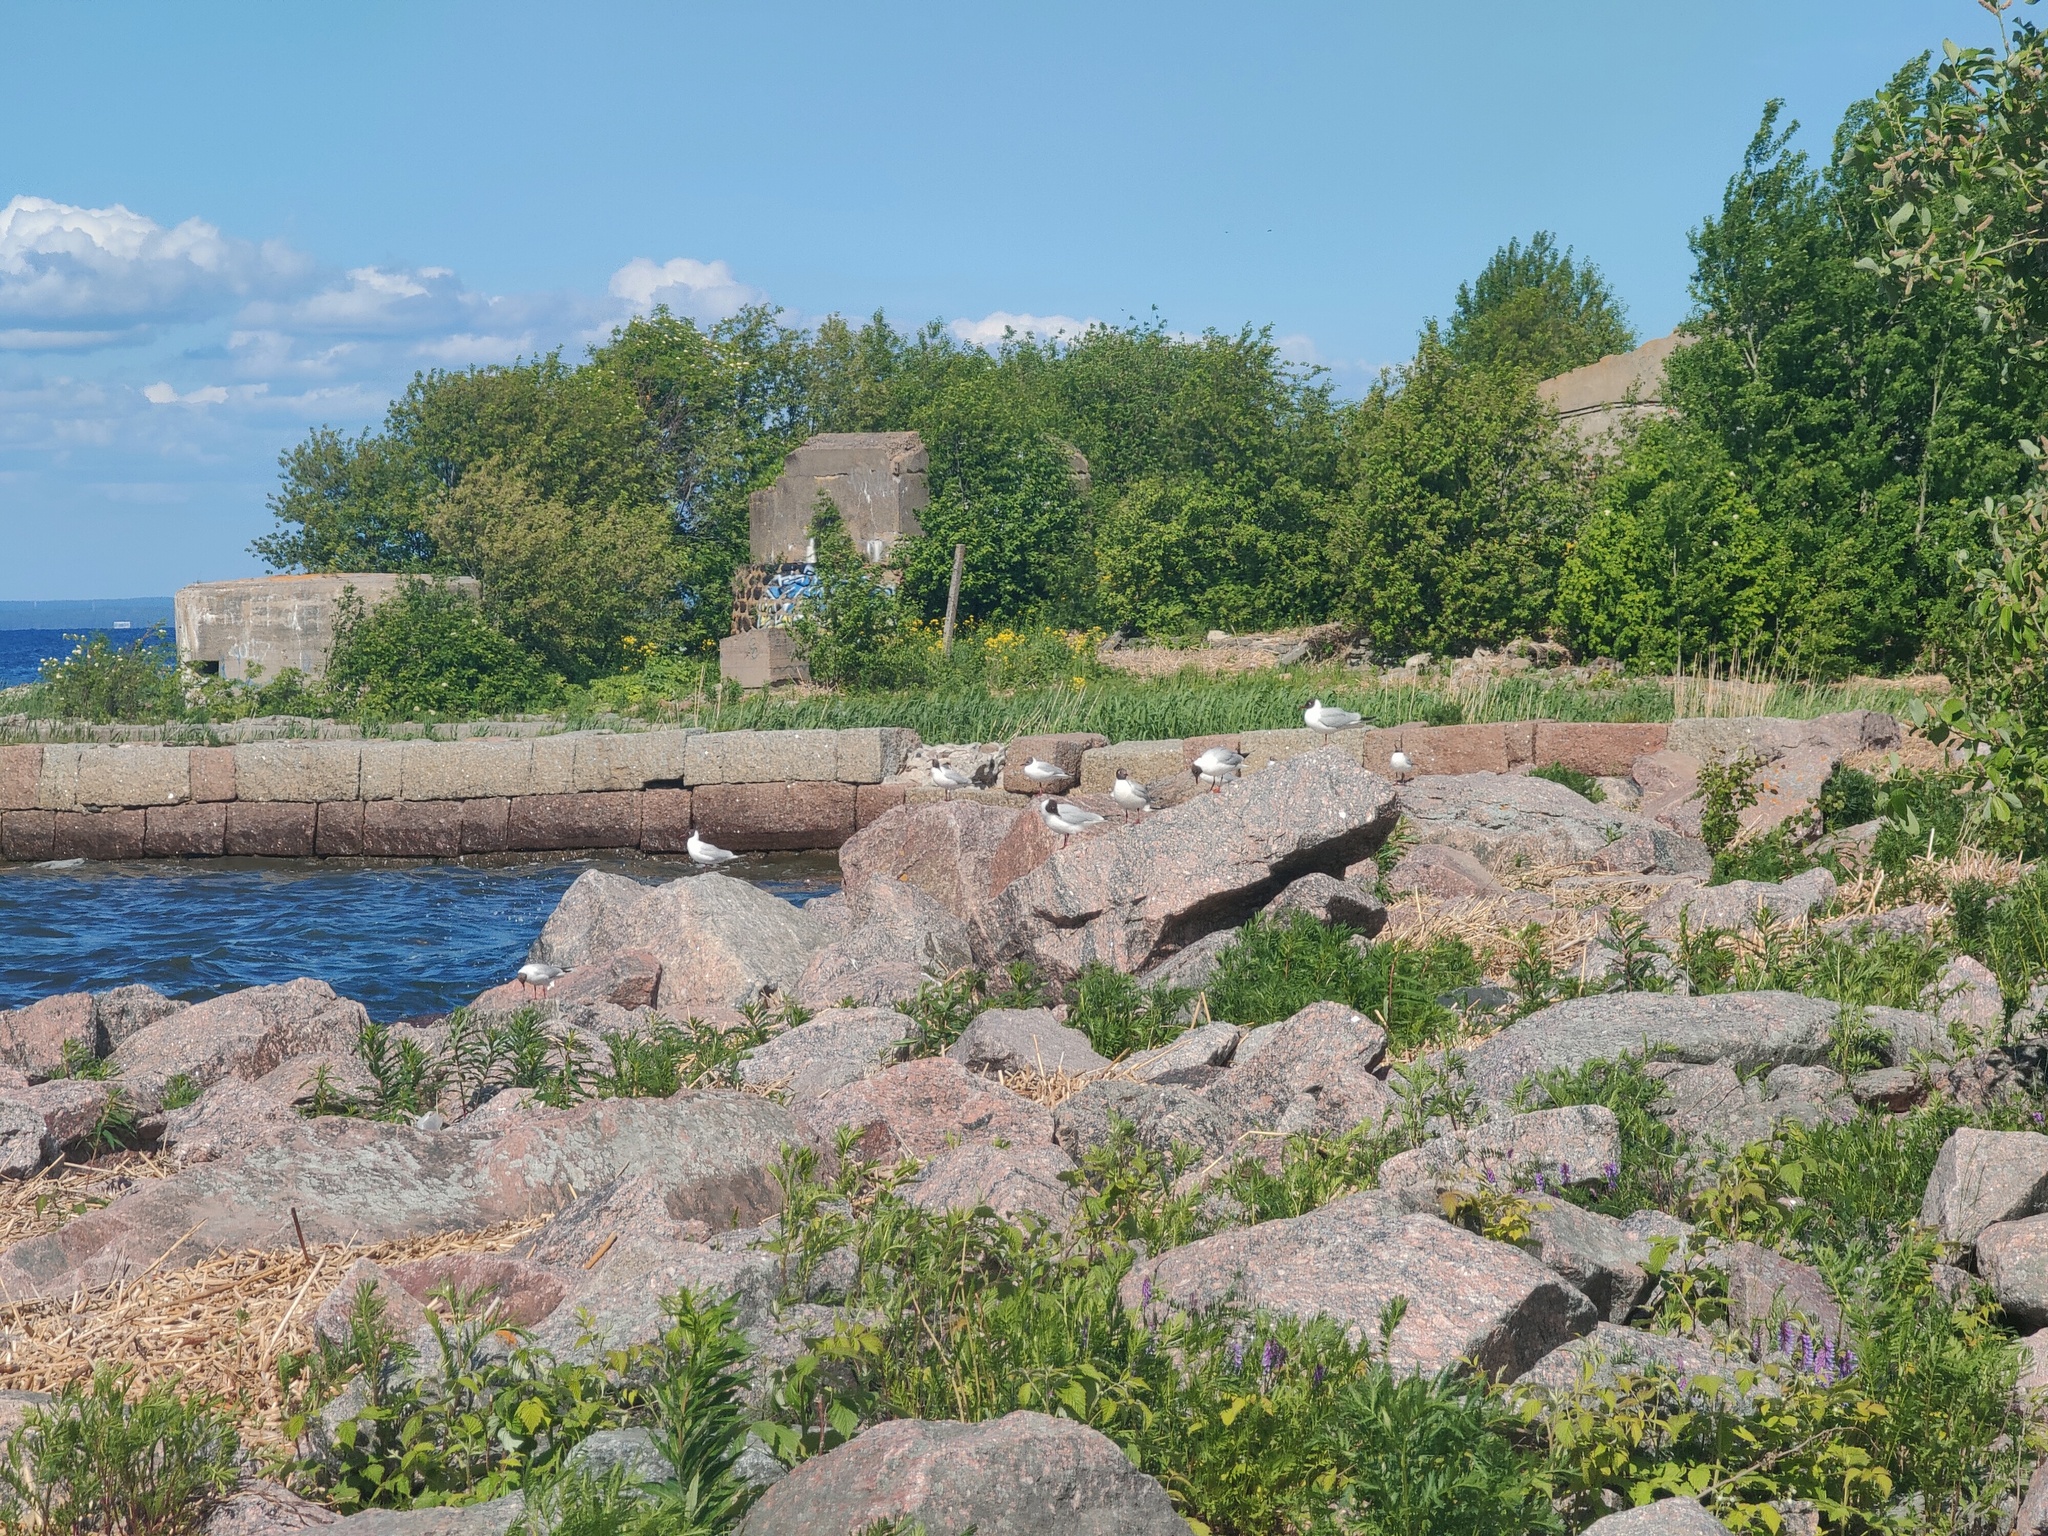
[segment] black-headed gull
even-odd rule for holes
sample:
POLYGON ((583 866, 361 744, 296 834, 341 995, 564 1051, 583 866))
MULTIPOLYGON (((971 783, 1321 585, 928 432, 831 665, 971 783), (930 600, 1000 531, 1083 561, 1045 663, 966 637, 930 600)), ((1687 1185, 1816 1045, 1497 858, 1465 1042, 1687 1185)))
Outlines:
POLYGON ((1404 751, 1397 750, 1391 754, 1389 761, 1391 769, 1397 779, 1412 772, 1414 768, 1413 762, 1404 751))
POLYGON ((1022 770, 1022 775, 1034 785, 1045 787, 1065 782, 1071 776, 1057 765, 1032 756, 1022 770))
POLYGON ((1356 727, 1362 723, 1362 715, 1333 706, 1326 706, 1317 697, 1304 712, 1304 719, 1307 726, 1327 735, 1332 732, 1356 727))
POLYGON ((1048 830, 1061 836, 1063 841, 1072 835, 1104 820, 1101 815, 1071 803, 1062 803, 1047 795, 1037 802, 1042 823, 1048 830))
POLYGON ((536 990, 546 989, 565 972, 562 968, 540 962, 530 962, 520 967, 516 974, 516 979, 527 986, 536 990))
POLYGON ((1144 786, 1129 778, 1126 770, 1119 768, 1116 772, 1116 779, 1111 791, 1111 800, 1125 811, 1127 822, 1133 812, 1143 812, 1151 809, 1150 797, 1144 786))
POLYGON ((1201 781, 1210 785, 1213 792, 1219 792, 1222 783, 1237 776, 1245 760, 1239 753, 1217 745, 1208 749, 1195 759, 1191 769, 1201 781))
POLYGON ((930 771, 930 775, 934 783, 943 789, 949 797, 954 790, 972 787, 973 779, 947 764, 935 762, 930 771))
POLYGON ((714 867, 735 860, 739 855, 705 840, 693 828, 686 840, 686 851, 692 862, 702 867, 714 867))

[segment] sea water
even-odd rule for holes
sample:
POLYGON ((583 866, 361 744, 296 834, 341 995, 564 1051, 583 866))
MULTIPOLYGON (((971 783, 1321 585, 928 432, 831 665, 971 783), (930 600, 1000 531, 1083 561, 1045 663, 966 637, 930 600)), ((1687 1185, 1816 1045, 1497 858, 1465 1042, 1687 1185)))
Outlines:
MULTIPOLYGON (((624 855, 489 865, 447 863, 400 866, 307 861, 216 860, 25 866, 0 869, 0 1008, 16 1007, 52 994, 144 982, 173 997, 196 1001, 242 987, 313 976, 365 1004, 379 1021, 443 1013, 512 976, 563 892, 583 870, 601 866, 649 883, 693 875, 688 863, 624 855)), ((837 859, 828 855, 756 855, 726 869, 798 904, 837 888, 837 859)))

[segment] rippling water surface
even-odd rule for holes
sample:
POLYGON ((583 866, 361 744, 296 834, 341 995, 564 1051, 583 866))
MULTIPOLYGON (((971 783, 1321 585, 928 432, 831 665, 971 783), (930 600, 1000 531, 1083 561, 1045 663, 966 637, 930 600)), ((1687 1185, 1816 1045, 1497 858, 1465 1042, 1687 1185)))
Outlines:
MULTIPOLYGON (((435 864, 402 867, 236 860, 16 867, 0 870, 0 1007, 13 1007, 55 993, 145 982, 172 996, 196 1001, 236 988, 314 975, 365 1004, 379 1021, 445 1011, 512 975, 564 890, 585 869, 602 866, 650 883, 689 875, 688 864, 633 857, 601 857, 490 866, 435 864)), ((837 858, 829 855, 764 855, 728 868, 799 904, 837 887, 837 858)))

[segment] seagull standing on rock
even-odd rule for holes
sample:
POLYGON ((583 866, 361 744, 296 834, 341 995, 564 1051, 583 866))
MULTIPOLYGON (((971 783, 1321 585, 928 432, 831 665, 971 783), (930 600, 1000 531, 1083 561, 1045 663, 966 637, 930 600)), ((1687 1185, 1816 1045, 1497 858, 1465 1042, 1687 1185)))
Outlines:
POLYGON ((537 991, 547 989, 564 973, 562 968, 539 962, 530 962, 520 967, 516 974, 516 980, 537 991))
POLYGON ((1201 781, 1210 785, 1212 793, 1220 793, 1221 784, 1237 776, 1245 760, 1240 754, 1220 746, 1208 749, 1195 759, 1191 769, 1201 781))
POLYGON ((1151 798, 1144 786, 1129 778, 1127 770, 1119 768, 1116 772, 1116 780, 1111 790, 1111 798, 1125 813, 1127 823, 1133 813, 1151 810, 1151 798))
POLYGON ((1052 785, 1064 783, 1071 776, 1057 765, 1032 756, 1022 770, 1023 776, 1036 786, 1049 789, 1052 785))
POLYGON ((948 799, 954 790, 972 787, 974 780, 946 763, 935 763, 930 770, 930 775, 934 783, 944 790, 948 799))
POLYGON ((1049 795, 1037 801, 1042 823, 1046 828, 1062 837, 1062 848, 1066 845, 1065 840, 1074 834, 1102 821, 1104 817, 1075 804, 1059 802, 1049 795))
POLYGON ((1413 772, 1414 764, 1405 752, 1397 750, 1390 755, 1390 766, 1397 781, 1413 772))
POLYGON ((705 840, 693 828, 686 841, 686 850, 692 862, 702 867, 714 867, 733 861, 739 856, 735 853, 719 847, 705 840))
POLYGON ((1317 697, 1304 712, 1304 719, 1307 726, 1324 734, 1326 741, 1329 733, 1359 726, 1362 722, 1362 715, 1333 706, 1326 706, 1317 697))

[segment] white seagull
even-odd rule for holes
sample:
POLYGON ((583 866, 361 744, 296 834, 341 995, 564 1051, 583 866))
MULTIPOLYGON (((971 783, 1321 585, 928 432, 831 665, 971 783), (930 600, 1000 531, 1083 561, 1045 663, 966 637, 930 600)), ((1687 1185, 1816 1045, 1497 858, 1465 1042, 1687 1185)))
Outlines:
POLYGON ((1120 768, 1116 770, 1116 780, 1111 790, 1111 799, 1125 811, 1127 823, 1133 813, 1151 810, 1150 796, 1144 786, 1128 777, 1127 770, 1120 768))
POLYGON ((1023 776, 1038 786, 1049 786, 1066 781, 1071 776, 1057 765, 1032 756, 1022 770, 1023 776))
POLYGON ((541 990, 551 987, 552 983, 564 973, 563 968, 539 962, 530 962, 520 967, 516 974, 516 979, 531 988, 541 990))
POLYGON ((954 790, 972 787, 973 779, 945 763, 935 763, 930 770, 930 775, 934 783, 943 789, 949 797, 954 790))
POLYGON ((1412 772, 1414 768, 1413 762, 1404 751, 1397 750, 1391 754, 1389 761, 1391 769, 1397 779, 1412 772))
POLYGON ((704 840, 693 828, 686 840, 686 850, 692 862, 702 867, 715 867, 734 860, 739 856, 735 853, 704 840))
POLYGON ((1199 779, 1212 787, 1212 792, 1219 793, 1221 784, 1237 776, 1245 760, 1240 754, 1218 745, 1208 749, 1194 760, 1192 769, 1199 779))
POLYGON ((1333 706, 1326 706, 1317 697, 1304 712, 1304 719, 1307 726, 1325 734, 1358 726, 1362 721, 1362 715, 1333 706))
POLYGON ((1062 803, 1047 795, 1037 802, 1042 823, 1049 830, 1061 836, 1063 841, 1075 833, 1104 820, 1103 816, 1071 803, 1062 803))

